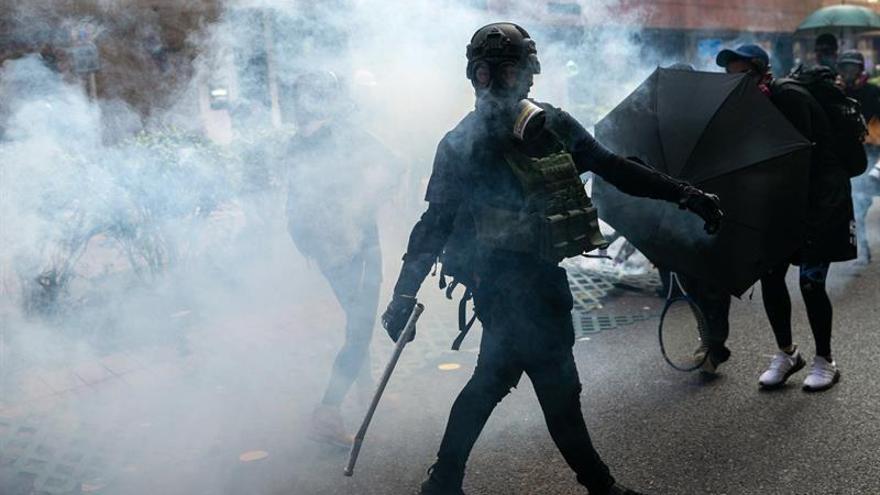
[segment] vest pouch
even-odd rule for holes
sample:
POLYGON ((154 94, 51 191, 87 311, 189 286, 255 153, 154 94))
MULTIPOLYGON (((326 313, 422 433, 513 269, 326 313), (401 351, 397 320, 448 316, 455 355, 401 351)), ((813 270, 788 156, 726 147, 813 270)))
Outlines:
POLYGON ((551 215, 544 218, 540 225, 541 229, 539 255, 542 259, 553 262, 587 253, 596 249, 607 247, 608 243, 599 231, 597 210, 592 207, 570 210, 564 213, 551 215))
POLYGON ((481 208, 485 222, 477 220, 478 232, 484 231, 488 234, 479 238, 489 246, 509 250, 535 253, 540 259, 553 263, 608 245, 599 231, 597 212, 585 190, 572 157, 568 152, 558 152, 539 158, 532 158, 512 149, 505 153, 506 161, 522 186, 523 194, 523 207, 519 210, 498 210, 488 207, 481 208), (492 227, 504 231, 491 233, 492 227), (481 222, 487 226, 486 230, 480 227, 481 222))

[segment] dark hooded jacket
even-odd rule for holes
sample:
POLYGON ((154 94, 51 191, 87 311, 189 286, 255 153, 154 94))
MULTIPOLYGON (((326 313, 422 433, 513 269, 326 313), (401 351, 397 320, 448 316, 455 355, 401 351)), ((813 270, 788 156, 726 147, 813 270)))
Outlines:
POLYGON ((810 181, 807 236, 803 247, 794 261, 800 263, 838 262, 854 259, 856 255, 853 208, 851 197, 851 189, 848 172, 833 151, 831 127, 828 118, 818 101, 805 89, 793 83, 777 83, 772 86, 771 101, 801 133, 814 144, 810 166, 810 181))

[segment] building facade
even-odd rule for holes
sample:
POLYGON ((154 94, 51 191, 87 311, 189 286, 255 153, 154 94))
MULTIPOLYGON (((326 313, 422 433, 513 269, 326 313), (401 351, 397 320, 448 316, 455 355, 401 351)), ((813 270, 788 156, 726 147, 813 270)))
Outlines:
MULTIPOLYGON (((626 0, 613 1, 593 0, 539 0, 524 9, 517 0, 479 0, 473 2, 501 17, 524 15, 556 31, 560 36, 578 39, 577 31, 593 29, 632 29, 646 48, 644 56, 658 61, 674 59, 700 66, 708 65, 721 46, 745 42, 759 43, 772 53, 774 69, 778 73, 785 73, 797 63, 811 61, 813 40, 816 33, 796 34, 795 30, 806 17, 819 8, 843 3, 839 0, 626 0)), ((878 62, 877 45, 878 32, 854 33, 841 30, 831 32, 841 39, 842 49, 855 48, 864 52, 871 68, 878 62)), ((880 13, 880 0, 847 0, 846 4, 868 7, 880 13)))

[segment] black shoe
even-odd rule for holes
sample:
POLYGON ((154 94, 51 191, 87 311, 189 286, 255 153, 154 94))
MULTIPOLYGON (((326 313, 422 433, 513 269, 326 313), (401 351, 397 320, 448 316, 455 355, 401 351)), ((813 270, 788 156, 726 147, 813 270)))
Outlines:
POLYGON ((714 348, 710 349, 707 345, 703 343, 695 350, 694 357, 695 364, 700 364, 700 372, 709 375, 717 375, 719 366, 730 358, 730 352, 726 347, 714 348))
POLYGON ((465 495, 461 487, 463 475, 444 475, 444 473, 437 469, 436 464, 428 469, 428 479, 423 482, 420 489, 420 495, 465 495))
POLYGON ((443 485, 434 480, 434 478, 430 477, 422 483, 419 494, 422 495, 466 495, 461 487, 452 487, 443 485))
POLYGON ((648 495, 631 489, 630 489, 623 486, 616 482, 609 490, 606 495, 648 495))

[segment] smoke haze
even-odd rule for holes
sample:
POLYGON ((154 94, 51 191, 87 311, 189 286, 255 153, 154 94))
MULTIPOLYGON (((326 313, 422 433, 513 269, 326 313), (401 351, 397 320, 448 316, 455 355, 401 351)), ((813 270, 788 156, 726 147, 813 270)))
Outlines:
MULTIPOLYGON (((349 481, 340 476, 345 454, 326 451, 305 439, 305 424, 322 391, 342 335, 343 315, 320 271, 289 241, 285 211, 288 186, 320 203, 332 223, 335 204, 378 216, 384 263, 382 309, 395 279, 410 226, 424 209, 422 199, 437 141, 473 107, 473 90, 464 75, 466 44, 477 27, 500 20, 460 2, 363 0, 322 2, 257 0, 225 3, 214 21, 187 35, 181 45, 198 54, 189 67, 164 54, 156 14, 104 0, 95 4, 100 17, 63 19, 70 26, 88 26, 89 37, 99 45, 125 25, 143 43, 133 64, 146 64, 172 76, 148 111, 131 104, 110 85, 99 102, 91 98, 88 78, 63 77, 36 53, 4 63, 0 72, 0 323, 2 327, 2 390, 9 431, 31 426, 46 448, 30 479, 22 479, 20 465, 6 466, 5 482, 30 483, 52 494, 71 489, 123 495, 146 493, 381 493, 381 480, 366 474, 349 481), (343 118, 376 137, 388 151, 370 163, 352 161, 306 174, 286 152, 295 132, 292 84, 301 73, 320 69, 335 71, 348 95, 343 118), (268 461, 242 462, 239 453, 268 451, 268 461), (46 474, 57 464, 68 466, 69 476, 56 475, 57 487, 46 474), (356 177, 349 192, 334 189, 340 177, 356 177), (61 462, 71 451, 83 457, 61 462)), ((590 127, 664 61, 639 43, 632 28, 599 29, 607 24, 622 25, 614 1, 582 2, 590 24, 572 39, 529 23, 537 15, 526 1, 510 6, 508 19, 520 22, 535 37, 543 67, 531 95, 568 109, 590 127)), ((418 340, 408 348, 364 451, 364 472, 381 461, 383 440, 411 434, 400 471, 415 481, 431 461, 452 399, 472 366, 479 335, 469 337, 462 355, 445 352, 455 333, 455 305, 444 301, 429 277, 420 295, 429 305, 418 340), (438 373, 435 364, 451 359, 464 365, 458 373, 438 373), (413 386, 420 373, 434 382, 433 391, 413 386), (419 407, 426 395, 437 410, 419 407)), ((40 8, 18 4, 2 14, 20 21, 24 38, 40 17, 40 8)), ((374 333, 372 371, 376 377, 391 349, 382 329, 374 333)), ((354 389, 344 409, 351 428, 364 411, 365 399, 354 389)), ((353 239, 339 243, 341 253, 359 244, 353 239)))

